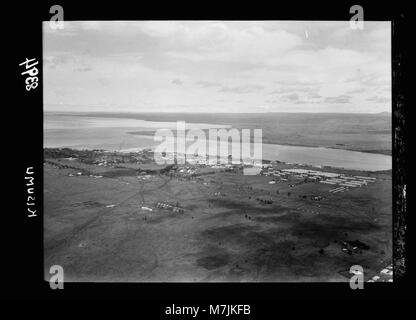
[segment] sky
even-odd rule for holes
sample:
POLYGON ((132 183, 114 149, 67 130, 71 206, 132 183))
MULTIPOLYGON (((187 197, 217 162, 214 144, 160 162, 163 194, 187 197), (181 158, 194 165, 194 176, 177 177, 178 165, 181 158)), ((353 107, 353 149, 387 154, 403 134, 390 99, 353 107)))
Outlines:
POLYGON ((166 112, 305 112, 374 113, 391 111, 391 22, 375 22, 365 21, 363 30, 350 28, 349 21, 129 21, 65 21, 63 29, 52 29, 47 21, 43 25, 43 49, 44 111, 166 112))

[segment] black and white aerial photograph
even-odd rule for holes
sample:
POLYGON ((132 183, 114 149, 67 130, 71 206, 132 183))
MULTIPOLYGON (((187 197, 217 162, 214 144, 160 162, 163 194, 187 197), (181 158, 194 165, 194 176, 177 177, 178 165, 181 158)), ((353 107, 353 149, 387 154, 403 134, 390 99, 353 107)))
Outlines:
POLYGON ((366 21, 364 30, 353 29, 348 21, 66 21, 63 29, 51 29, 49 21, 43 22, 43 85, 44 273, 47 280, 52 264, 62 266, 67 282, 350 282, 352 266, 357 266, 356 274, 363 274, 365 282, 392 282, 392 108, 391 23, 387 21, 366 21))
MULTIPOLYGON (((149 4, 74 2, 13 3, 13 9, 4 9, 10 20, 6 43, 14 55, 3 63, 13 71, 4 89, 13 98, 5 104, 3 121, 11 128, 4 137, 5 206, 2 216, 4 254, 0 272, 6 280, 0 298, 7 300, 131 300, 139 319, 266 319, 279 317, 287 302, 313 300, 344 300, 349 307, 359 300, 413 300, 413 251, 412 179, 408 178, 412 116, 407 100, 408 68, 408 11, 399 3, 278 3, 274 5, 218 6, 210 2, 181 7, 179 3, 149 4), (13 13, 19 12, 18 24, 13 13)), ((291 308, 291 314, 304 308, 291 308)), ((317 304, 321 316, 323 304, 317 304)))

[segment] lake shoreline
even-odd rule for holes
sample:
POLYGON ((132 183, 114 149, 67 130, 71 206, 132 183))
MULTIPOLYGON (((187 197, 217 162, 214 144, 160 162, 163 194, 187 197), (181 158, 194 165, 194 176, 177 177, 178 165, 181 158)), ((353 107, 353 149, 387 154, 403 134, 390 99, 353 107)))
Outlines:
MULTIPOLYGON (((341 117, 330 115, 307 116, 301 115, 280 116, 276 118, 257 115, 255 119, 240 114, 228 119, 194 117, 181 120, 186 121, 185 134, 187 130, 198 129, 202 131, 201 139, 206 138, 208 145, 209 129, 225 129, 227 136, 229 128, 235 128, 236 139, 241 139, 241 128, 249 130, 251 138, 250 146, 242 146, 259 154, 255 157, 287 163, 306 164, 316 166, 325 166, 370 171, 388 170, 392 168, 391 143, 391 136, 385 133, 388 128, 385 120, 378 120, 371 117, 367 119, 350 115, 341 117), (262 144, 255 147, 253 134, 260 124, 262 128, 260 134, 262 138, 262 144)), ((171 114, 157 119, 140 115, 140 119, 125 119, 71 116, 71 117, 55 115, 45 118, 44 129, 44 147, 66 147, 80 149, 101 149, 118 151, 123 150, 133 151, 157 147, 163 140, 158 142, 153 139, 155 133, 158 129, 167 128, 174 132, 177 128, 176 115, 171 114)), ((171 145, 174 141, 165 141, 163 147, 173 150, 171 145)), ((192 141, 188 141, 189 145, 193 151, 196 147, 192 141)))
MULTIPOLYGON (((265 164, 275 162, 285 165, 311 169, 324 170, 322 169, 338 172, 350 172, 372 174, 379 174, 384 173, 391 174, 392 169, 378 170, 368 170, 349 168, 332 166, 328 165, 318 165, 302 163, 294 163, 276 160, 262 159, 264 165, 265 164)), ((134 148, 122 150, 114 151, 116 150, 96 149, 92 148, 92 149, 83 148, 81 149, 70 147, 44 147, 43 150, 46 151, 55 149, 72 151, 75 154, 79 152, 100 152, 123 155, 133 154, 137 154, 147 150, 153 151, 152 148, 134 148)))

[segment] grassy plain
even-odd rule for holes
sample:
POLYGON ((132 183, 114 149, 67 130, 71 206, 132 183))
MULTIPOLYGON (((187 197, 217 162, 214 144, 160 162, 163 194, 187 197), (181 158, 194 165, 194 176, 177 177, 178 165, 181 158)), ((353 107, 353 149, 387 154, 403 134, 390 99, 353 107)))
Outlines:
MULTIPOLYGON (((332 170, 354 175, 369 175, 377 178, 376 182, 341 193, 332 194, 328 192, 333 186, 315 182, 297 184, 298 180, 293 178, 270 185, 271 176, 244 176, 240 170, 226 172, 222 169, 205 168, 205 174, 189 178, 156 172, 144 176, 137 173, 142 169, 150 170, 153 164, 121 165, 116 168, 105 167, 65 158, 45 157, 44 167, 44 216, 45 278, 49 276, 49 265, 58 264, 64 266, 66 281, 135 281, 139 282, 180 281, 214 282, 229 281, 349 281, 348 269, 355 264, 363 265, 366 279, 370 278, 392 261, 392 227, 391 172, 370 173, 355 171, 332 170), (359 239, 370 248, 350 255, 342 250, 342 241, 359 239), (155 206, 159 202, 173 203, 184 209, 184 213, 177 213, 155 206), (312 200, 311 196, 322 196, 322 201, 312 200), (271 204, 262 203, 259 199, 273 200, 271 204)), ((281 168, 295 167, 280 163, 281 168)))

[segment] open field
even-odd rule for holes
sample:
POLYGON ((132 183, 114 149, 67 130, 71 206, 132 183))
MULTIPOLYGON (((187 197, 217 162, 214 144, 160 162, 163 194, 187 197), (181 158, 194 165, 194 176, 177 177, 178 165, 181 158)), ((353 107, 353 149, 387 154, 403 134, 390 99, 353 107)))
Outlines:
MULTIPOLYGON (((329 193, 334 186, 318 182, 304 181, 291 177, 270 183, 272 176, 245 176, 238 167, 231 170, 190 167, 200 174, 188 175, 180 173, 181 166, 173 172, 145 161, 137 164, 122 163, 110 166, 103 166, 73 158, 54 156, 46 153, 44 168, 44 214, 45 276, 48 276, 49 265, 58 264, 64 266, 66 281, 298 281, 349 281, 349 267, 358 264, 364 266, 366 281, 392 262, 392 241, 391 172, 368 173, 355 171, 331 170, 349 175, 370 176, 377 178, 375 182, 340 193, 329 193), (344 241, 359 240, 366 247, 346 250, 344 241), (181 208, 177 212, 171 208, 181 208)), ((281 163, 276 166, 282 169, 296 167, 281 163)))

